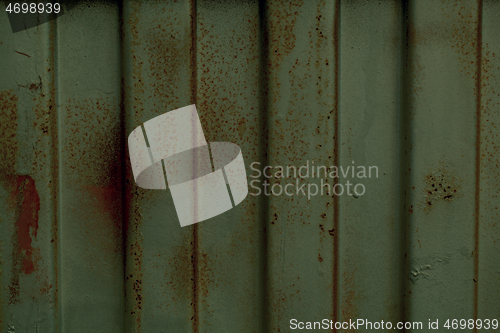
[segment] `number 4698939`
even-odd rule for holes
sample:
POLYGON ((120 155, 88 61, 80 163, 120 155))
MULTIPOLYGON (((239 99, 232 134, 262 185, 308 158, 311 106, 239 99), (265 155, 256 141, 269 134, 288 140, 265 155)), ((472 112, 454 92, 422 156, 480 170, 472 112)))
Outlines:
POLYGON ((489 319, 482 319, 484 320, 478 319, 477 320, 471 319, 467 320, 463 319, 457 320, 459 319, 451 319, 453 320, 448 319, 443 326, 444 328, 456 330, 457 329, 475 329, 473 328, 482 329, 486 330, 491 329, 497 330, 499 326, 499 321, 496 319, 491 320, 489 319))
POLYGON ((39 13, 37 14, 46 13, 48 14, 53 13, 58 13, 61 11, 61 7, 59 3, 29 3, 9 3, 7 7, 6 6, 6 11, 10 13, 29 13, 34 14, 39 13))

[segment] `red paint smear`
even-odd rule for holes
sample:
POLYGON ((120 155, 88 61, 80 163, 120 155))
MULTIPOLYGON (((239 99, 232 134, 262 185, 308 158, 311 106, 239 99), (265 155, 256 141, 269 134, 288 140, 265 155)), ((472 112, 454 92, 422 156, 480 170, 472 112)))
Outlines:
POLYGON ((34 237, 36 240, 39 218, 38 214, 40 209, 40 199, 33 178, 26 175, 21 176, 18 176, 13 180, 14 184, 14 189, 11 193, 11 199, 19 208, 20 213, 16 223, 18 247, 18 255, 22 262, 21 271, 25 274, 32 274, 35 270, 35 261, 33 257, 34 249, 32 245, 31 229, 34 237))

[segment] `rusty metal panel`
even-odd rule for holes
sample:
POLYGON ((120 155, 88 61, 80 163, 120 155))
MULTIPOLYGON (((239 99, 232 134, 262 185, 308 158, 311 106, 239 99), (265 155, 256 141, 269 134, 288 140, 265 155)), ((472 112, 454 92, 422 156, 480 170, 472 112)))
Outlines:
MULTIPOLYGON (((5 13, 5 3, 0 4, 0 152, 0 332, 290 332, 290 320, 309 322, 365 319, 375 322, 421 321, 426 332, 428 320, 440 320, 441 331, 446 319, 500 319, 500 250, 498 246, 498 146, 500 2, 491 0, 423 1, 251 1, 134 1, 115 2, 80 2, 55 20, 13 34, 5 13), (127 135, 147 119, 195 103, 208 142, 233 142, 242 148, 251 194, 232 210, 198 224, 180 227, 170 190, 146 190, 135 185, 127 147, 127 135), (362 179, 349 173, 339 178, 312 176, 279 177, 278 166, 299 168, 303 166, 377 166, 377 177, 362 179), (278 189, 290 184, 318 190, 313 197, 297 190, 293 195, 255 194, 254 180, 278 189), (347 183, 362 182, 367 191, 361 195, 339 195, 323 189, 347 183)), ((367 332, 371 329, 319 328, 310 331, 367 332)))
MULTIPOLYGON (((265 80, 266 84, 265 107, 268 124, 267 155, 262 164, 272 166, 299 166, 314 162, 318 165, 334 165, 336 161, 337 130, 335 121, 338 113, 336 68, 338 60, 336 39, 338 7, 334 2, 314 1, 307 4, 297 1, 288 2, 270 1, 265 7, 266 29, 265 45, 267 50, 265 80)), ((300 321, 309 321, 313 318, 335 318, 336 260, 334 256, 335 250, 336 209, 334 199, 325 191, 325 195, 311 199, 301 193, 290 196, 268 196, 267 239, 267 250, 268 280, 267 284, 268 314, 267 332, 289 331, 289 320, 295 318, 300 321)), ((269 181, 272 186, 293 184, 296 179, 271 177, 269 181)), ((299 187, 315 180, 297 179, 299 187)), ((272 171, 273 176, 278 171, 276 167, 272 171)))
POLYGON ((60 256, 58 262, 60 286, 58 296, 60 311, 59 323, 61 332, 122 331, 124 304, 123 283, 124 279, 123 268, 122 222, 123 218, 122 195, 124 182, 122 173, 123 157, 122 123, 120 94, 121 72, 118 10, 116 6, 101 5, 92 7, 78 6, 56 20, 55 44, 58 147, 58 206, 59 246, 60 256))
MULTIPOLYGON (((264 120, 262 116, 261 57, 259 6, 256 1, 219 3, 211 1, 196 1, 196 8, 196 103, 208 142, 234 142, 241 147, 245 161, 259 161, 265 148, 261 139, 264 120)), ((240 205, 228 212, 197 225, 197 245, 196 296, 197 326, 194 331, 232 332, 241 330, 243 324, 251 332, 266 331, 264 319, 265 299, 263 237, 264 227, 262 223, 263 213, 261 207, 263 202, 259 197, 249 196, 240 205)))
MULTIPOLYGON (((179 227, 169 191, 144 190, 135 185, 129 165, 126 165, 126 213, 125 217, 126 243, 124 248, 126 259, 126 301, 125 324, 127 332, 147 332, 151 331, 184 332, 195 331, 197 323, 196 254, 196 226, 179 227)), ((194 94, 193 67, 194 58, 193 45, 193 4, 188 2, 130 1, 124 3, 122 28, 123 40, 123 72, 124 126, 127 134, 145 121, 165 112, 193 103, 194 94)))
POLYGON ((360 197, 339 196, 339 243, 338 286, 337 299, 340 305, 338 309, 340 320, 363 318, 375 321, 380 317, 387 321, 397 322, 403 318, 403 302, 401 281, 408 277, 403 274, 404 255, 403 236, 401 182, 402 149, 403 141, 401 124, 403 103, 402 94, 404 37, 403 32, 403 5, 395 1, 362 3, 350 2, 341 5, 340 24, 340 83, 339 145, 340 165, 378 166, 379 176, 364 180, 357 178, 347 177, 353 183, 364 183, 367 193, 360 197))
POLYGON ((449 318, 469 319, 474 317, 475 298, 475 255, 477 257, 475 227, 479 220, 477 208, 479 192, 477 174, 478 170, 477 137, 480 73, 479 65, 481 46, 478 34, 480 27, 480 2, 443 3, 414 1, 408 4, 408 39, 410 44, 407 53, 405 104, 407 112, 405 119, 405 183, 405 196, 407 229, 406 250, 409 256, 407 263, 406 301, 410 312, 406 315, 412 319, 432 317, 444 322, 449 318))
POLYGON ((0 220, 0 332, 13 332, 28 328, 42 332, 52 332, 56 326, 59 306, 58 297, 59 284, 58 273, 58 222, 56 205, 57 185, 57 134, 55 106, 54 71, 54 40, 48 37, 54 32, 54 25, 50 24, 16 35, 12 34, 1 3, 0 37, 0 94, 1 122, 0 149, 1 153, 0 220))
POLYGON ((479 186, 480 193, 477 211, 480 217, 476 226, 476 243, 475 271, 477 283, 475 294, 475 305, 478 318, 498 318, 500 314, 500 305, 497 301, 500 297, 500 272, 498 268, 500 264, 498 200, 499 179, 498 168, 499 153, 497 144, 498 140, 498 124, 500 120, 500 46, 498 42, 498 34, 500 30, 500 23, 497 18, 500 13, 500 1, 484 1, 483 6, 481 24, 481 35, 480 76, 479 80, 480 100, 478 114, 481 122, 478 124, 479 146, 478 156, 480 164, 480 172, 477 179, 479 186))

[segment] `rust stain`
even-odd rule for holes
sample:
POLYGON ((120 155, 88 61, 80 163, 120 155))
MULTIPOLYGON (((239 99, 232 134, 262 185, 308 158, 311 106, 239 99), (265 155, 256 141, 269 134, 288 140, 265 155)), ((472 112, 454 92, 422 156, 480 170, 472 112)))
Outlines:
MULTIPOLYGON (((197 70, 197 94, 196 99, 201 121, 207 141, 227 141, 237 143, 241 147, 245 162, 257 160, 262 142, 261 123, 266 120, 259 116, 260 93, 259 80, 261 73, 259 71, 260 48, 259 41, 259 18, 257 10, 247 11, 236 19, 230 15, 224 18, 218 18, 202 15, 208 11, 202 10, 197 13, 196 52, 197 59, 196 66, 190 65, 197 70), (218 25, 231 26, 231 22, 239 22, 234 25, 234 30, 220 34, 221 27, 218 25)), ((198 263, 196 291, 198 295, 199 310, 208 315, 201 319, 200 325, 210 322, 213 311, 210 294, 215 289, 223 288, 223 284, 230 283, 230 270, 219 273, 219 277, 214 281, 214 271, 218 271, 225 254, 214 251, 207 253, 201 253, 197 251, 198 263)), ((249 196, 241 205, 242 214, 236 221, 241 227, 233 236, 230 247, 237 253, 247 252, 256 253, 255 247, 241 246, 241 242, 248 244, 255 242, 256 218, 260 211, 258 205, 259 199, 249 196)), ((237 294, 253 297, 255 291, 242 285, 237 294)), ((203 235, 204 228, 201 224, 196 231, 203 235)), ((246 313, 247 320, 251 320, 252 313, 246 313)), ((231 261, 227 259, 226 265, 231 265, 231 261)))
MULTIPOLYGON (((248 92, 248 84, 244 77, 249 74, 248 64, 257 61, 258 55, 250 51, 257 42, 257 32, 255 26, 251 25, 250 32, 233 31, 231 35, 233 42, 229 44, 217 34, 211 31, 218 28, 213 24, 205 23, 206 19, 203 15, 198 14, 198 58, 200 73, 198 80, 197 102, 199 107, 200 120, 203 126, 207 141, 228 141, 240 144, 245 140, 245 134, 255 133, 258 129, 250 124, 258 121, 250 108, 246 109, 245 105, 252 103, 247 96, 248 92), (251 114, 251 116, 242 116, 251 114)), ((246 17, 244 25, 255 21, 254 17, 246 17)), ((257 96, 257 90, 249 93, 257 96)), ((245 149, 244 154, 250 152, 245 149)))
MULTIPOLYGON (((198 40, 197 35, 197 28, 198 16, 196 4, 196 1, 190 1, 190 17, 189 36, 191 37, 185 49, 189 54, 190 84, 190 91, 191 93, 190 100, 192 104, 198 104, 197 94, 198 90, 197 63, 197 57, 198 49, 197 44, 198 40)), ((198 333, 200 324, 199 317, 199 281, 200 277, 199 260, 199 249, 198 238, 199 234, 198 225, 194 224, 192 232, 192 247, 191 260, 193 273, 192 284, 193 291, 191 304, 193 311, 192 324, 193 332, 198 333)))
POLYGON ((158 24, 150 32, 147 40, 147 44, 149 56, 149 63, 148 70, 151 80, 150 86, 152 93, 151 97, 153 101, 153 110, 160 114, 165 112, 165 106, 169 109, 173 109, 184 106, 185 101, 181 100, 179 92, 181 85, 181 79, 179 71, 185 61, 189 59, 189 48, 186 47, 186 39, 181 37, 178 28, 171 26, 183 24, 181 20, 174 21, 171 17, 167 16, 154 22, 158 24))
POLYGON ((19 54, 23 55, 29 58, 30 58, 32 57, 27 54, 22 52, 20 52, 16 50, 13 51, 19 54))
POLYGON ((241 118, 238 123, 238 132, 240 140, 242 140, 246 130, 246 120, 245 118, 241 118))
MULTIPOLYGON (((267 61, 268 80, 270 88, 268 93, 269 105, 265 115, 269 118, 269 146, 267 150, 269 157, 268 165, 304 165, 306 160, 313 160, 319 164, 330 164, 334 162, 336 149, 335 126, 337 103, 337 85, 335 72, 338 68, 336 54, 338 54, 338 2, 333 18, 323 10, 327 5, 323 2, 318 2, 316 10, 305 9, 305 4, 299 1, 269 3, 269 34, 268 38, 269 54, 267 61)), ((325 212, 319 212, 310 204, 304 205, 299 203, 296 197, 284 197, 279 200, 270 199, 268 218, 277 213, 283 221, 300 223, 305 228, 313 228, 320 233, 318 245, 328 236, 326 229, 335 229, 336 217, 333 212, 333 221, 329 220, 325 212)), ((292 288, 292 282, 286 279, 287 275, 279 275, 285 279, 283 283, 277 278, 270 282, 271 306, 277 312, 272 317, 270 327, 277 331, 285 321, 290 308, 294 307, 296 297, 305 297, 305 289, 300 296, 294 296, 297 288, 292 288)), ((337 272, 335 242, 333 243, 333 269, 330 276, 334 281, 329 304, 325 304, 332 313, 332 319, 337 318, 336 299, 338 290, 336 279, 337 272)), ((279 262, 285 266, 289 263, 279 248, 271 247, 269 255, 277 257, 279 262)), ((273 226, 270 230, 273 237, 283 237, 283 231, 273 226)), ((319 263, 329 259, 322 256, 324 249, 321 245, 317 259, 319 263)), ((293 232, 287 231, 287 241, 292 243, 296 228, 293 232)), ((324 200, 335 204, 335 198, 324 197, 324 200)))
MULTIPOLYGON (((142 269, 143 255, 143 237, 140 231, 143 217, 142 206, 153 195, 151 191, 136 187, 130 166, 127 164, 126 175, 125 221, 126 221, 124 233, 127 237, 126 246, 127 249, 126 254, 127 261, 126 266, 126 294, 127 308, 130 313, 136 332, 141 332, 141 326, 143 303, 144 302, 142 289, 143 283, 143 273, 142 269)), ((126 151, 126 158, 128 161, 128 151, 126 151)))
POLYGON ((117 110, 118 106, 117 100, 106 96, 101 98, 69 99, 62 105, 66 112, 63 121, 64 132, 62 136, 61 152, 63 156, 63 165, 68 185, 78 190, 80 205, 74 207, 74 215, 78 217, 78 226, 85 238, 89 240, 86 244, 84 262, 88 269, 97 269, 99 273, 104 274, 110 270, 97 268, 102 267, 109 267, 120 255, 122 248, 122 167, 122 129, 117 110))
POLYGON ((210 259, 208 253, 200 253, 198 261, 199 269, 198 277, 199 281, 199 286, 198 286, 201 298, 201 302, 200 302, 203 306, 203 312, 209 314, 213 314, 213 310, 211 311, 207 303, 207 299, 209 295, 209 291, 214 283, 217 288, 217 285, 215 283, 212 268, 216 265, 210 259))
POLYGON ((134 300, 134 307, 130 313, 134 316, 135 320, 135 326, 138 332, 140 333, 143 302, 143 298, 142 289, 143 285, 142 260, 142 253, 143 249, 142 244, 142 239, 135 242, 130 245, 128 255, 133 261, 133 269, 134 273, 132 273, 126 276, 126 281, 131 284, 131 288, 133 293, 132 296, 134 300))
POLYGON ((276 2, 271 6, 268 7, 270 20, 269 25, 270 36, 269 41, 271 46, 269 51, 272 61, 268 65, 269 70, 279 69, 280 66, 284 59, 296 46, 296 36, 294 32, 295 25, 303 4, 303 0, 292 0, 294 1, 282 2, 276 2))
POLYGON ((121 173, 121 153, 120 140, 121 132, 120 121, 114 113, 118 102, 113 98, 100 98, 79 100, 70 98, 65 104, 67 112, 65 123, 66 133, 63 137, 63 152, 65 159, 64 163, 71 181, 100 186, 115 185, 119 181, 118 177, 121 173))
POLYGON ((142 69, 144 65, 144 61, 140 57, 136 51, 143 43, 142 39, 140 36, 139 31, 141 28, 140 21, 141 1, 136 1, 131 3, 131 13, 129 21, 131 41, 130 50, 132 61, 132 85, 125 89, 124 91, 126 99, 131 100, 135 122, 134 126, 137 126, 143 122, 142 116, 144 109, 143 101, 143 96, 145 92, 145 84, 142 75, 142 69))
POLYGON ((478 6, 471 6, 471 2, 464 0, 458 0, 455 2, 442 1, 442 19, 437 22, 432 22, 421 27, 417 28, 410 22, 408 25, 408 36, 411 44, 420 44, 439 43, 454 50, 458 54, 458 59, 463 66, 459 71, 468 75, 474 79, 477 79, 476 62, 476 55, 479 44, 478 35, 480 28, 478 24, 479 12, 478 6))
POLYGON ((15 232, 12 239, 13 243, 13 251, 12 255, 13 265, 11 283, 9 287, 10 293, 10 303, 14 304, 19 302, 19 294, 20 288, 19 281, 21 274, 28 275, 32 274, 37 268, 37 256, 39 249, 32 246, 33 241, 32 237, 36 239, 38 228, 38 215, 40 208, 40 198, 37 191, 34 180, 29 176, 13 176, 11 179, 11 194, 9 199, 11 207, 15 212, 15 232))
MULTIPOLYGON (((344 271, 343 276, 343 281, 342 288, 343 292, 341 308, 342 316, 342 321, 349 321, 350 318, 355 321, 358 315, 356 305, 357 298, 355 278, 356 268, 344 271)), ((356 332, 353 330, 343 330, 343 332, 356 332)), ((347 262, 345 266, 350 266, 347 262)))
POLYGON ((192 257, 192 245, 193 247, 192 236, 188 233, 186 233, 181 246, 174 247, 172 252, 174 256, 168 258, 167 269, 166 267, 165 276, 166 285, 170 299, 165 301, 165 309, 170 311, 168 306, 178 303, 184 303, 185 297, 192 293, 192 287, 194 275, 193 266, 191 261, 192 257))
POLYGON ((422 209, 427 212, 434 208, 440 201, 446 201, 450 202, 459 196, 461 186, 459 180, 449 173, 445 166, 441 165, 424 176, 425 185, 424 190, 424 200, 421 204, 422 209))
MULTIPOLYGON (((500 86, 500 82, 498 74, 500 69, 500 60, 497 54, 491 51, 488 42, 482 42, 481 66, 477 68, 481 71, 480 80, 477 81, 477 88, 480 93, 480 112, 478 113, 477 142, 478 154, 476 158, 479 165, 478 169, 482 192, 481 197, 481 209, 491 217, 491 219, 483 218, 480 223, 483 230, 489 230, 488 235, 492 244, 498 244, 498 220, 493 217, 497 215, 498 207, 496 200, 496 194, 500 185, 500 178, 497 171, 500 165, 499 155, 500 151, 500 146, 498 143, 498 125, 500 122, 498 110, 500 109, 500 92, 498 88, 500 86)), ((475 251, 475 255, 478 255, 478 251, 475 251)), ((478 211, 475 216, 479 216, 478 211)))
POLYGON ((17 161, 17 152, 18 148, 16 136, 17 133, 18 123, 17 109, 18 97, 12 90, 9 90, 0 92, 0 108, 1 112, 0 131, 2 134, 0 138, 0 154, 2 157, 0 160, 0 173, 2 176, 15 174, 15 170, 17 161))
MULTIPOLYGON (((141 332, 142 306, 143 302, 142 291, 142 254, 143 248, 142 243, 143 239, 139 231, 142 223, 142 213, 141 208, 138 202, 146 195, 143 190, 135 186, 130 166, 127 162, 126 169, 126 213, 125 220, 127 221, 125 235, 127 235, 126 268, 126 296, 127 308, 130 312, 133 327, 136 332, 141 332)), ((125 100, 128 100, 132 106, 132 112, 134 116, 134 122, 133 126, 137 126, 143 122, 142 116, 144 109, 144 99, 145 85, 142 75, 142 69, 144 65, 144 60, 140 58, 136 50, 142 46, 143 42, 138 31, 141 29, 140 23, 141 1, 136 1, 131 3, 131 13, 128 24, 129 23, 131 40, 130 50, 132 61, 132 81, 124 91, 125 100)), ((128 150, 126 150, 126 160, 128 160, 128 150)))

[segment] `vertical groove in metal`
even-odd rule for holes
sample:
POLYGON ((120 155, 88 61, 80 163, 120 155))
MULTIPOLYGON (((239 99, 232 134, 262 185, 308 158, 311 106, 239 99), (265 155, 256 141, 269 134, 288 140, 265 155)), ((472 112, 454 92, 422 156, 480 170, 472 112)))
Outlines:
MULTIPOLYGON (((120 170, 120 178, 124 183, 121 189, 121 219, 120 224, 122 232, 121 237, 122 247, 121 245, 122 257, 122 262, 124 282, 122 287, 123 289, 123 314, 121 323, 125 333, 127 330, 126 324, 127 308, 127 285, 126 281, 127 269, 127 229, 128 209, 129 205, 127 199, 127 188, 126 184, 127 180, 127 155, 126 150, 128 146, 126 125, 127 123, 125 100, 125 77, 124 40, 124 0, 117 0, 118 20, 119 48, 119 69, 120 87, 119 91, 120 127, 120 149, 119 151, 121 163, 120 170)), ((162 162, 163 167, 164 169, 163 160, 162 162)))
MULTIPOLYGON (((341 54, 340 53, 340 31, 341 27, 340 20, 341 7, 340 0, 335 0, 334 27, 334 44, 335 52, 334 75, 334 103, 335 107, 334 128, 334 165, 339 166, 339 141, 340 133, 339 131, 340 111, 339 107, 340 103, 340 95, 339 91, 340 87, 340 66, 339 68, 341 54)), ((333 319, 336 323, 339 318, 339 304, 340 300, 339 296, 340 292, 339 287, 339 208, 339 197, 335 194, 333 197, 333 225, 334 229, 333 246, 333 298, 333 319)), ((335 185, 339 183, 339 178, 334 178, 332 186, 335 187, 335 185)), ((333 332, 337 332, 337 330, 334 326, 333 332)))
MULTIPOLYGON (((53 220, 47 219, 51 230, 33 241, 50 255, 48 293, 53 304, 45 308, 42 331, 70 332, 73 324, 83 327, 102 313, 89 314, 83 309, 104 309, 102 314, 116 317, 119 301, 107 308, 100 303, 119 299, 121 290, 86 303, 82 296, 114 278, 126 296, 126 311, 118 318, 126 331, 138 333, 159 330, 182 332, 221 331, 256 319, 241 331, 287 331, 289 317, 296 314, 300 321, 316 320, 312 315, 318 303, 333 322, 372 314, 374 320, 383 319, 381 313, 403 321, 421 320, 426 328, 427 314, 441 318, 454 312, 479 319, 498 314, 497 46, 492 1, 462 0, 463 13, 444 3, 405 0, 382 5, 341 1, 318 2, 318 12, 305 1, 295 7, 281 7, 279 1, 232 2, 233 10, 241 10, 242 6, 255 6, 243 16, 250 23, 231 32, 231 24, 240 24, 224 17, 224 24, 217 25, 227 10, 211 1, 193 0, 184 3, 119 1, 119 68, 117 131, 104 131, 101 134, 120 144, 111 158, 123 162, 115 169, 108 168, 117 191, 110 194, 121 212, 121 221, 115 221, 123 231, 115 243, 119 248, 109 262, 115 268, 98 277, 106 267, 93 264, 107 255, 102 251, 92 258, 74 249, 92 240, 94 248, 111 233, 78 234, 79 221, 86 222, 78 205, 91 195, 85 189, 73 188, 80 181, 87 186, 84 173, 68 178, 68 139, 74 136, 68 128, 77 129, 88 120, 89 135, 100 133, 95 119, 77 119, 72 123, 67 119, 81 108, 67 102, 77 94, 83 101, 98 83, 71 60, 99 39, 85 38, 90 43, 71 46, 73 37, 78 41, 80 27, 91 28, 88 17, 76 24, 65 19, 53 20, 44 27, 0 39, 11 60, 30 59, 37 67, 41 61, 21 47, 40 49, 47 33, 49 52, 41 96, 47 101, 48 134, 37 148, 35 163, 45 164, 37 188, 47 188, 44 208, 53 220), (262 166, 301 161, 279 157, 287 146, 278 142, 291 137, 294 124, 333 112, 325 134, 329 152, 319 149, 311 154, 318 136, 307 128, 287 143, 306 142, 302 157, 322 159, 337 166, 350 164, 349 158, 371 154, 367 162, 386 160, 388 176, 379 182, 391 183, 392 189, 377 189, 381 195, 371 201, 328 198, 328 210, 302 202, 284 203, 281 198, 263 196, 247 199, 239 208, 205 224, 179 228, 174 206, 168 191, 146 191, 136 187, 128 161, 127 134, 139 124, 171 109, 196 103, 206 135, 226 138, 220 132, 234 129, 235 139, 239 135, 248 172, 249 163, 258 160, 262 166), (444 162, 462 182, 456 201, 432 201, 432 212, 417 206, 432 163, 444 162), (316 251, 317 229, 299 229, 301 223, 334 228, 316 251), (82 289, 80 263, 94 269, 96 279, 82 289), (367 110, 386 123, 371 123, 367 130, 349 131, 367 118, 367 110), (278 39, 295 28, 297 40, 287 41, 287 58, 278 39), (374 221, 387 229, 374 235, 363 234, 374 221), (326 81, 308 79, 315 75, 329 78, 320 94, 315 88, 326 81), (360 136, 372 131, 364 146, 352 144, 360 136), (374 154, 400 153, 396 159, 373 158, 374 154), (87 83, 90 88, 68 87, 68 81, 87 83), (352 42, 364 38, 377 41, 367 46, 352 42), (247 134, 238 134, 237 122, 242 120, 247 134), (399 127, 392 133, 380 136, 378 130, 399 127), (329 39, 313 39, 318 28, 329 39), (328 15, 327 28, 315 16, 328 15), (392 274, 394 281, 372 286, 392 274), (217 132, 217 121, 227 122, 223 131, 217 132), (317 265, 305 267, 321 251, 317 265), (330 60, 329 66, 318 70, 321 61, 330 60), (276 131, 276 122, 286 127, 282 133, 276 131), (382 91, 390 91, 378 99, 373 97, 382 91), (424 264, 436 265, 422 273, 424 264), (292 27, 285 17, 295 16, 292 27), (366 245, 375 246, 376 258, 366 245), (384 234, 394 243, 380 241, 384 234), (356 209, 373 208, 376 214, 356 209), (302 85, 294 91, 287 84, 302 85), (374 13, 384 15, 386 25, 374 13), (375 309, 372 302, 386 303, 375 309), (235 299, 239 304, 226 311, 235 299), (443 71, 443 78, 436 75, 436 69, 443 71), (78 33, 66 32, 66 25, 78 33), (451 106, 456 93, 457 105, 451 106), (386 90, 373 89, 378 84, 386 90)), ((10 304, 8 289, 15 260, 15 242, 4 241, 1 256, 0 331, 16 323, 16 331, 26 328, 17 324, 11 316, 28 313, 32 304, 46 306, 26 290, 38 283, 26 278, 18 287, 24 292, 16 304, 10 304)), ((0 82, 15 95, 19 130, 38 93, 26 88, 30 75, 7 75, 0 82)), ((5 213, 0 221, 5 235, 15 232, 26 179, 16 197, 15 211, 5 213)), ((87 62, 88 69, 100 65, 111 68, 114 57, 87 62)), ((11 184, 0 188, 7 201, 11 184)), ((99 47, 99 51, 112 53, 115 46, 99 47)), ((26 144, 18 133, 16 145, 26 144)), ((333 187, 343 181, 333 178, 333 187)), ((92 100, 87 108, 96 111, 92 100)))
MULTIPOLYGON (((481 156, 481 113, 482 81, 482 22, 483 0, 477 0, 478 9, 477 28, 476 55, 476 105, 476 138, 475 161, 476 165, 475 176, 475 186, 474 237, 474 293, 473 297, 474 303, 474 321, 478 320, 478 289, 479 261, 479 234, 480 212, 480 190, 481 156)), ((474 332, 477 332, 477 327, 474 327, 474 332)))
POLYGON ((412 142, 410 116, 410 80, 411 70, 409 65, 411 62, 409 49, 411 44, 409 29, 410 23, 410 0, 404 0, 402 3, 401 13, 403 26, 401 40, 402 45, 401 78, 401 103, 402 107, 401 112, 401 136, 399 139, 400 145, 401 165, 401 182, 399 191, 402 198, 402 204, 400 209, 401 223, 400 245, 401 249, 401 270, 400 293, 402 310, 401 313, 401 322, 407 321, 407 314, 410 310, 407 294, 409 286, 409 281, 407 277, 409 270, 410 244, 410 240, 408 231, 409 227, 409 213, 407 207, 410 206, 411 200, 409 193, 411 180, 408 171, 411 165, 411 155, 408 150, 412 142))
MULTIPOLYGON (((190 33, 191 39, 190 62, 191 78, 190 76, 191 104, 197 104, 197 93, 198 89, 197 80, 197 18, 198 20, 197 11, 197 0, 191 0, 190 5, 190 33)), ((193 246, 192 250, 193 280, 192 288, 193 293, 192 304, 194 316, 193 319, 193 333, 199 333, 199 290, 198 286, 199 282, 199 259, 198 261, 199 253, 198 224, 193 224, 193 246)))
MULTIPOLYGON (((268 157, 269 137, 268 114, 269 101, 268 100, 268 89, 269 35, 267 0, 259 0, 259 85, 258 89, 260 126, 261 133, 259 143, 259 159, 263 165, 268 165, 269 161, 268 157)), ((270 327, 270 301, 269 296, 270 290, 269 277, 269 245, 268 241, 269 237, 268 223, 269 213, 269 203, 265 196, 261 196, 260 201, 260 210, 258 218, 261 220, 262 237, 261 254, 260 261, 262 262, 260 274, 262 283, 261 294, 261 299, 262 303, 260 307, 262 322, 262 332, 268 332, 270 327)))

